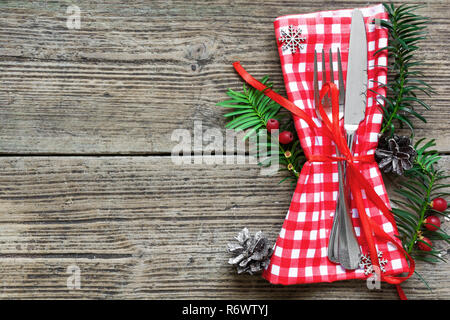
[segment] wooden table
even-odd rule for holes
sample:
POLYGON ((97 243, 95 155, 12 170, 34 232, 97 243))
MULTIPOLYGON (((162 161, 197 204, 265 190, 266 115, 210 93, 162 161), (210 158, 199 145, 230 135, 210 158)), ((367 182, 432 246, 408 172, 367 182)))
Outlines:
MULTIPOLYGON (((261 176, 257 165, 175 165, 171 160, 171 150, 177 142, 170 139, 175 128, 193 131, 194 121, 201 121, 204 130, 224 127, 224 110, 214 105, 224 99, 226 88, 239 89, 242 83, 230 64, 239 59, 255 77, 269 75, 281 93, 285 94, 272 23, 277 16, 325 9, 364 6, 373 1, 265 1, 181 1, 110 1, 106 4, 95 1, 4 1, 0 2, 0 285, 0 298, 147 298, 304 299, 327 298, 396 299, 393 286, 383 284, 380 291, 369 291, 363 281, 354 281, 282 287, 271 285, 259 276, 237 276, 227 262, 226 244, 245 225, 253 231, 263 230, 272 240, 276 239, 288 208, 293 189, 288 183, 278 185, 282 174, 270 177, 261 176), (68 6, 74 3, 81 9, 81 29, 67 28, 68 6), (79 268, 81 289, 67 287, 67 280, 79 268)), ((435 137, 443 155, 442 166, 450 168, 449 91, 449 1, 427 1, 421 13, 432 18, 428 40, 422 43, 421 58, 425 61, 419 67, 437 93, 426 100, 433 108, 426 114, 428 124, 417 123, 417 137, 435 137)), ((410 299, 450 299, 450 268, 444 263, 434 265, 418 264, 417 269, 434 289, 431 293, 416 276, 406 282, 404 288, 410 299)))

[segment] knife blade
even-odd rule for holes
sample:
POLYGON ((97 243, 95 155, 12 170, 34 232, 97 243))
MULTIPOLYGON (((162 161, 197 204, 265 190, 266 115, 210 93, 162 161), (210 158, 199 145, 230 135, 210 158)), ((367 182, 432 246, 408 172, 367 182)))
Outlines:
MULTIPOLYGON (((365 24, 363 16, 360 10, 355 9, 352 13, 352 17, 349 48, 349 54, 347 68, 347 77, 345 94, 344 115, 344 128, 347 134, 347 143, 352 153, 353 151, 353 142, 356 131, 360 123, 364 118, 365 114, 367 85, 368 80, 367 75, 367 45, 365 24)), ((342 206, 346 207, 345 211, 342 207, 343 212, 340 216, 339 226, 338 247, 338 258, 342 266, 346 269, 353 270, 359 266, 360 252, 360 247, 357 241, 350 215, 351 209, 349 199, 350 189, 346 180, 344 191, 344 200, 342 206)), ((344 176, 346 176, 346 166, 344 161, 343 166, 344 176)))
POLYGON ((345 102, 344 121, 344 127, 348 134, 354 133, 357 129, 359 124, 364 118, 365 114, 367 85, 368 80, 367 75, 367 47, 366 32, 364 20, 362 13, 360 10, 355 9, 352 13, 352 19, 349 46, 349 52, 347 70, 345 102))

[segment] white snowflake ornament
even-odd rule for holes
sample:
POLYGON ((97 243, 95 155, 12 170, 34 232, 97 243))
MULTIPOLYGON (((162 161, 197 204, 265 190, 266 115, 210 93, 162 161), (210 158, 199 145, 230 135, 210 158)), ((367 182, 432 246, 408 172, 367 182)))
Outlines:
MULTIPOLYGON (((359 264, 360 268, 364 269, 364 274, 367 276, 371 274, 375 273, 369 254, 365 255, 361 255, 360 262, 359 264)), ((386 272, 385 266, 388 262, 387 260, 382 258, 383 254, 381 251, 378 251, 378 257, 380 269, 382 272, 386 272)))
POLYGON ((295 29, 294 25, 289 25, 287 32, 283 30, 281 30, 281 36, 278 40, 283 43, 282 50, 284 51, 288 49, 290 49, 292 53, 296 53, 298 48, 298 50, 299 50, 303 48, 303 44, 306 40, 306 38, 301 36, 302 30, 299 28, 295 29))

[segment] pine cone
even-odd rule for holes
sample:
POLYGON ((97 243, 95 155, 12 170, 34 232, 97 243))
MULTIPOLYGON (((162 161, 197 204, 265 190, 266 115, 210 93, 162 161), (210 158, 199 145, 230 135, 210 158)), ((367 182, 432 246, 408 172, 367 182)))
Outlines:
POLYGON ((238 243, 228 243, 227 247, 229 252, 233 253, 234 257, 229 259, 228 263, 236 266, 238 274, 246 272, 253 274, 267 268, 271 256, 273 252, 272 246, 270 245, 269 241, 261 231, 257 232, 252 238, 247 228, 245 228, 239 232, 237 237, 235 237, 238 243))
POLYGON ((394 135, 393 137, 384 136, 380 139, 378 147, 375 152, 375 158, 378 163, 380 169, 386 173, 393 172, 401 176, 405 170, 410 170, 413 166, 414 160, 417 155, 417 153, 412 145, 411 139, 407 137, 394 135))

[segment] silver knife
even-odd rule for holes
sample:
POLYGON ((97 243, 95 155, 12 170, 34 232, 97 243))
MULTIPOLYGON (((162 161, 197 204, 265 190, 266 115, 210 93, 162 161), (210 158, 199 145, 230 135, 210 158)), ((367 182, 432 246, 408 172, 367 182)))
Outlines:
POLYGON ((344 122, 344 127, 348 135, 348 144, 351 149, 354 135, 360 123, 364 118, 365 114, 366 102, 367 84, 368 80, 367 75, 367 46, 366 31, 363 16, 360 10, 355 9, 352 13, 352 20, 350 37, 348 63, 347 68, 346 90, 345 99, 344 122))
MULTIPOLYGON (((353 145, 355 134, 360 123, 365 118, 367 84, 368 80, 367 73, 367 44, 365 24, 363 16, 360 10, 355 9, 352 13, 352 17, 347 70, 346 88, 344 112, 344 128, 347 134, 347 143, 352 153, 353 151, 353 145)), ((339 261, 345 269, 355 269, 359 266, 360 256, 360 248, 355 235, 352 223, 351 218, 348 214, 341 214, 340 228, 339 249, 339 261)), ((349 209, 347 212, 351 213, 349 204, 350 198, 350 191, 347 185, 345 191, 346 204, 349 209)), ((345 164, 344 166, 344 176, 345 174, 345 164)))

